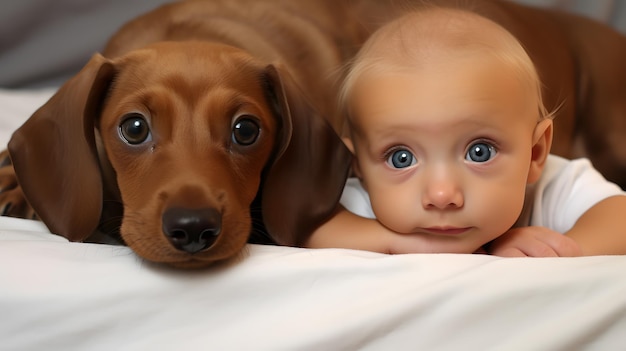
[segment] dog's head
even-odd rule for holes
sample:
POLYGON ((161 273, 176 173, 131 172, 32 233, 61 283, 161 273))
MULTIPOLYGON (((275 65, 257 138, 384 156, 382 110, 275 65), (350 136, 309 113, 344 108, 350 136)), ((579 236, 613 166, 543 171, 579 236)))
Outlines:
POLYGON ((202 266, 232 257, 241 251, 253 230, 268 234, 270 241, 284 245, 300 245, 317 225, 326 220, 336 206, 348 171, 350 154, 327 122, 307 102, 286 71, 279 66, 261 64, 245 52, 224 45, 194 42, 156 44, 112 60, 96 55, 13 135, 9 148, 18 179, 29 202, 51 231, 75 241, 85 240, 101 223, 111 220, 103 210, 103 202, 112 201, 124 204, 120 233, 126 244, 145 259, 185 267, 202 266))

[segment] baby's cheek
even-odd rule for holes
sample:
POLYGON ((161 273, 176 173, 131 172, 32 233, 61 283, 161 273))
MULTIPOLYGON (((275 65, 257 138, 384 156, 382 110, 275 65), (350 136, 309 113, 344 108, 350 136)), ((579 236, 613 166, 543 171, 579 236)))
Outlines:
POLYGON ((480 198, 482 205, 476 204, 475 217, 482 226, 486 227, 488 231, 501 234, 505 232, 513 226, 520 216, 524 201, 524 192, 510 191, 505 199, 501 198, 486 196, 480 198))
POLYGON ((387 195, 385 196, 377 196, 371 197, 373 211, 378 221, 386 227, 398 233, 412 233, 416 227, 415 223, 417 219, 416 217, 420 212, 413 208, 407 200, 399 195, 391 196, 387 195))

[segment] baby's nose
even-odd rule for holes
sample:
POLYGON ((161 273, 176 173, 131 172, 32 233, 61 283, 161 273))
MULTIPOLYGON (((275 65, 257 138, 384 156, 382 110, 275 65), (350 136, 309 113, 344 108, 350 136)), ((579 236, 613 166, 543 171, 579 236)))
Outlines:
POLYGON ((458 184, 450 179, 438 179, 430 182, 427 186, 423 195, 422 202, 425 209, 451 209, 463 207, 464 203, 464 200, 462 192, 458 184))

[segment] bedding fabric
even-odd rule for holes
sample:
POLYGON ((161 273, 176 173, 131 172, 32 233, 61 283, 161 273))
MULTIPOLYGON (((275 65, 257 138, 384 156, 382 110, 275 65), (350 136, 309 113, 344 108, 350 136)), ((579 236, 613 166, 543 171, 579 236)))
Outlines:
MULTIPOLYGON (((332 249, 316 250, 284 247, 249 245, 239 261, 231 265, 202 271, 181 271, 141 261, 128 247, 70 242, 49 232, 41 222, 0 216, 0 350, 384 350, 623 350, 626 327, 626 256, 604 256, 573 258, 507 259, 483 255, 423 254, 393 256, 361 251, 332 249)), ((53 93, 49 90, 0 91, 0 144, 5 145, 12 131, 53 93)))

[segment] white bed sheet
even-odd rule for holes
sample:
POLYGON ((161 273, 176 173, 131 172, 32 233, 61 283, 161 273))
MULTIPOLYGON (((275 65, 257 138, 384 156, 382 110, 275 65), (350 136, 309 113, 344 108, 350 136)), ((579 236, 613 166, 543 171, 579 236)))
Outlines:
MULTIPOLYGON (((232 266, 193 272, 176 270, 144 262, 125 247, 70 242, 49 232, 41 222, 0 217, 0 350, 441 350, 620 350, 626 347, 626 256, 602 256, 577 258, 509 259, 480 255, 387 255, 351 250, 316 250, 282 247, 249 245, 241 260, 232 266)), ((52 91, 0 91, 0 141, 4 146, 12 131, 46 100, 52 91)))

